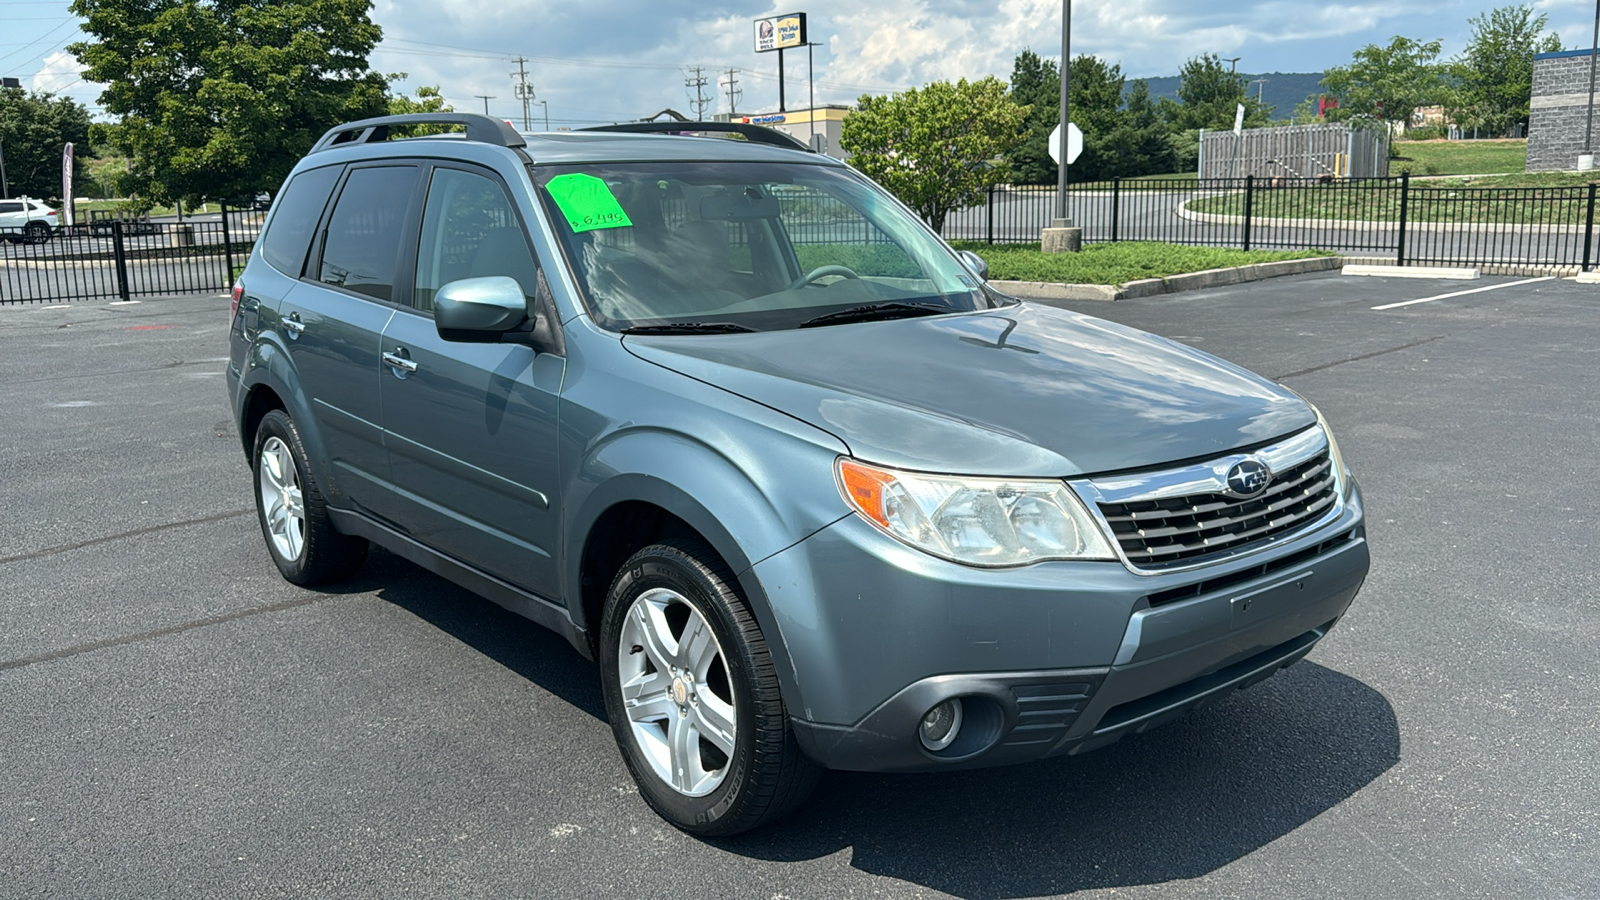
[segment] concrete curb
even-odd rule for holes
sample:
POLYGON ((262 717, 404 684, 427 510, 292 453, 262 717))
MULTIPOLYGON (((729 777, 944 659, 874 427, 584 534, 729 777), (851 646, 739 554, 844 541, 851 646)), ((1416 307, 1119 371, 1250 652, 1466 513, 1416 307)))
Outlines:
POLYGON ((1343 270, 1342 274, 1349 276, 1371 276, 1426 279, 1476 280, 1481 276, 1477 268, 1425 266, 1405 266, 1347 263, 1343 270))
POLYGON ((1050 303, 1054 301, 1110 301, 1139 298, 1199 289, 1253 282, 1269 278, 1340 269, 1344 264, 1343 257, 1318 257, 1256 264, 1133 281, 1119 286, 1087 284, 1069 284, 992 280, 988 283, 1000 291, 1020 298, 1050 303))

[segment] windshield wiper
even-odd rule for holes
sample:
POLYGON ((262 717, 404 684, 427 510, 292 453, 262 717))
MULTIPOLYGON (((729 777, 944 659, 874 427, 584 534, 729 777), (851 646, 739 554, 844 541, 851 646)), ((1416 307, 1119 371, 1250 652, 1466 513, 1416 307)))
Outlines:
POLYGON ((741 333, 753 333, 756 329, 730 322, 678 322, 670 323, 630 326, 621 330, 624 335, 651 335, 741 333))
POLYGON ((844 323, 896 319, 947 313, 957 311, 946 305, 892 301, 864 305, 821 315, 803 322, 798 327, 805 328, 844 323))

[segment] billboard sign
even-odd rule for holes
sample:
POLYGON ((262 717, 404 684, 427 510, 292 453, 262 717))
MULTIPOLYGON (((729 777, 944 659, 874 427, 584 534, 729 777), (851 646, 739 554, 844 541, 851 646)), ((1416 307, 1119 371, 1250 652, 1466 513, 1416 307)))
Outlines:
POLYGON ((802 12, 786 14, 754 20, 755 52, 765 52, 794 47, 804 46, 808 40, 806 24, 806 14, 802 12))

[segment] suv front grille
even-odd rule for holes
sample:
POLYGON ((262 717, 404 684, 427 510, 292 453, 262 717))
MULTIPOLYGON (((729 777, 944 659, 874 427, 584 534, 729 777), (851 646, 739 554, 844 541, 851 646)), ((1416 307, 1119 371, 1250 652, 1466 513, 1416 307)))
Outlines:
POLYGON ((1100 502, 1099 507, 1130 564, 1140 568, 1155 568, 1174 563, 1193 564, 1218 556, 1235 554, 1315 522, 1336 503, 1337 486, 1327 449, 1275 476, 1264 494, 1248 500, 1238 500, 1221 493, 1203 493, 1119 503, 1100 502))

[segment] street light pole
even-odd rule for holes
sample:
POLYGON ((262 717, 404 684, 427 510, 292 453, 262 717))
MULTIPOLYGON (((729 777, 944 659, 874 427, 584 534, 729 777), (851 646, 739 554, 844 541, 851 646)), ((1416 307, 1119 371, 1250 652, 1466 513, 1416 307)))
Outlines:
POLYGON ((473 96, 484 101, 484 114, 489 116, 489 105, 488 101, 495 98, 494 95, 475 95, 473 96))
POLYGON ((1592 143, 1594 112, 1594 103, 1596 88, 1596 61, 1600 54, 1600 0, 1597 0, 1596 5, 1594 36, 1591 49, 1590 81, 1588 96, 1588 107, 1586 119, 1586 129, 1584 145, 1584 154, 1593 156, 1592 143))
POLYGON ((544 100, 539 100, 543 108, 544 120, 544 128, 547 133, 550 129, 548 111, 548 102, 544 100))
POLYGON ((1069 112, 1071 0, 1063 0, 1062 29, 1062 50, 1060 70, 1059 112, 1060 162, 1058 166, 1057 197, 1054 227, 1068 227, 1067 194, 1068 170, 1067 153, 1069 112))

